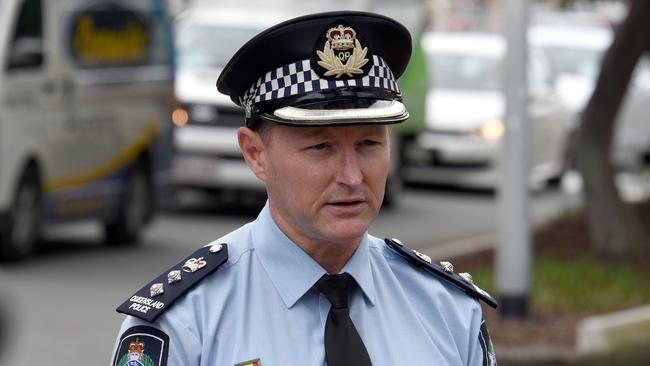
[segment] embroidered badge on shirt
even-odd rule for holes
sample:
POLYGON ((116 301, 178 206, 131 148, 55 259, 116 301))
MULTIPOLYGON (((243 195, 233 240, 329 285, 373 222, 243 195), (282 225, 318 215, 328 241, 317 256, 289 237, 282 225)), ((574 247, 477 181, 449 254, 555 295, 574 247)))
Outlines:
POLYGON ((497 366, 497 362, 493 344, 490 338, 489 332, 486 325, 485 320, 482 320, 479 336, 479 342, 481 346, 483 353, 483 366, 497 366))
POLYGON ((167 362, 169 343, 169 337, 159 329, 148 326, 134 326, 125 331, 120 338, 120 341, 113 359, 112 366, 166 366, 167 362))
POLYGON ((261 362, 259 358, 255 359, 254 359, 238 363, 233 366, 262 366, 261 362))

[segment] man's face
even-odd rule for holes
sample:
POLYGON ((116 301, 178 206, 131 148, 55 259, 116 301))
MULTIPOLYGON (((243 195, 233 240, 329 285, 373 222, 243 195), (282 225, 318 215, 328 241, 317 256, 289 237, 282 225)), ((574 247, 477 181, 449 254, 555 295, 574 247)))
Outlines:
POLYGON ((294 240, 305 240, 309 242, 323 242, 346 243, 359 240, 378 213, 383 197, 390 162, 389 127, 384 125, 306 128, 272 125, 261 155, 263 163, 262 174, 257 174, 266 184, 272 213, 279 226, 294 240))

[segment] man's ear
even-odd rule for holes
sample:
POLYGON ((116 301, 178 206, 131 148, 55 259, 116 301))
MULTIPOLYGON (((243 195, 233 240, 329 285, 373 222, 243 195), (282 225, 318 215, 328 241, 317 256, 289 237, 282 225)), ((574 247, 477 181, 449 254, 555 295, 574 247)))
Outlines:
POLYGON ((256 176, 258 178, 264 182, 266 182, 266 171, 265 148, 264 144, 260 135, 256 132, 247 127, 240 127, 237 132, 239 146, 248 167, 256 176))

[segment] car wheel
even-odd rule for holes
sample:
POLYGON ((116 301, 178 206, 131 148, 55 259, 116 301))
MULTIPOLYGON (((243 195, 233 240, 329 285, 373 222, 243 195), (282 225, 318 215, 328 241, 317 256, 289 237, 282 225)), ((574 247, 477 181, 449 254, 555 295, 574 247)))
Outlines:
POLYGON ((105 224, 105 240, 108 245, 117 246, 133 245, 138 242, 140 231, 148 222, 152 214, 152 189, 149 171, 144 164, 138 163, 129 177, 127 181, 124 195, 117 215, 114 221, 105 224))
POLYGON ((40 234, 42 221, 42 194, 37 172, 35 168, 28 168, 22 176, 17 187, 13 202, 8 212, 2 218, 2 222, 0 222, 0 260, 10 261, 23 259, 31 254, 35 249, 40 238, 40 234))

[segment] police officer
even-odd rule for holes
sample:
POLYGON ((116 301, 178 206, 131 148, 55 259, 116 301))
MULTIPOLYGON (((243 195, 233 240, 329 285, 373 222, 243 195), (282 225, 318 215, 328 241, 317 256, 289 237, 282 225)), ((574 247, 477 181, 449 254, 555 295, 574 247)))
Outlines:
POLYGON ((472 283, 469 274, 456 274, 450 263, 438 264, 422 253, 409 249, 397 239, 379 239, 366 232, 379 210, 388 173, 390 125, 408 119, 396 79, 403 73, 411 53, 411 39, 407 30, 394 20, 375 14, 348 11, 316 14, 293 19, 266 30, 248 42, 234 55, 218 79, 217 88, 245 109, 246 126, 238 129, 238 142, 248 167, 265 183, 269 199, 256 220, 204 246, 150 282, 117 309, 127 315, 114 348, 113 365, 197 366, 202 365, 330 365, 496 365, 479 300, 496 307, 493 298, 472 283))

